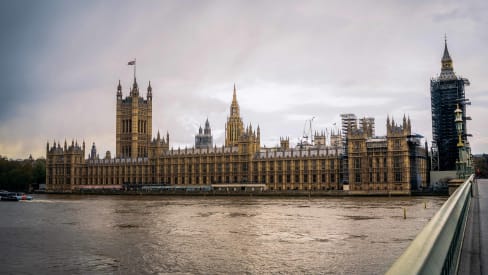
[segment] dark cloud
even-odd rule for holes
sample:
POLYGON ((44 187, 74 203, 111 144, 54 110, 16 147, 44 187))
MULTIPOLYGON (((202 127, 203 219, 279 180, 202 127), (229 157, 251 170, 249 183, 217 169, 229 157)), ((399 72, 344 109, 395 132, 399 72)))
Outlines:
POLYGON ((132 58, 137 58, 137 81, 143 89, 151 79, 154 94, 153 130, 169 131, 173 145, 191 145, 197 128, 208 117, 214 130, 216 143, 223 143, 223 130, 232 94, 232 85, 237 83, 241 113, 246 123, 261 124, 263 143, 272 146, 282 136, 290 136, 292 141, 300 136, 305 119, 316 115, 315 127, 328 127, 339 120, 339 113, 355 113, 359 116, 373 116, 377 118, 377 131, 382 134, 387 114, 400 118, 405 114, 411 115, 414 130, 429 137, 431 133, 429 79, 439 73, 443 46, 443 34, 447 33, 456 71, 473 82, 466 93, 473 103, 471 129, 477 130, 480 138, 474 137, 471 143, 475 152, 488 152, 487 131, 478 118, 486 116, 488 111, 478 104, 486 101, 484 95, 488 84, 485 65, 488 61, 485 46, 488 42, 487 4, 483 1, 390 1, 370 2, 314 1, 263 1, 251 4, 246 1, 150 1, 139 3, 128 1, 1 1, 0 23, 3 85, 0 95, 0 154, 18 157, 31 153, 42 156, 46 140, 84 139, 88 142, 96 142, 101 151, 114 149, 115 89, 120 78, 126 95, 132 82, 132 69, 125 64, 132 58))
POLYGON ((0 94, 0 120, 4 121, 16 111, 16 106, 25 98, 29 98, 33 85, 28 81, 31 75, 29 65, 30 61, 35 55, 32 51, 32 45, 37 45, 41 35, 37 30, 36 25, 43 21, 45 17, 37 13, 36 10, 43 10, 42 4, 38 2, 33 3, 25 1, 2 1, 0 4, 1 13, 0 20, 0 33, 2 38, 0 44, 0 51, 2 54, 2 65, 0 68, 0 73, 2 76, 2 91, 0 94))

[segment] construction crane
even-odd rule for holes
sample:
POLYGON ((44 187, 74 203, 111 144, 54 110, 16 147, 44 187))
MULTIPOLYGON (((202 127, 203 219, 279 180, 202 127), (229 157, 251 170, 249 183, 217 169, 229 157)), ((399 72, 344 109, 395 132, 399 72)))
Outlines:
POLYGON ((309 147, 313 146, 313 130, 312 125, 313 121, 315 118, 315 116, 312 117, 312 118, 305 121, 303 130, 303 134, 301 139, 297 146, 300 148, 309 147))

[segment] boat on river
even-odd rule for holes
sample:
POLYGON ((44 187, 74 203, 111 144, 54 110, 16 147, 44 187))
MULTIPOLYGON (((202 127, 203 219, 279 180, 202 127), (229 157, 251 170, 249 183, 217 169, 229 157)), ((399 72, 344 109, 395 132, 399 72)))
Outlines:
POLYGON ((17 193, 16 196, 19 201, 22 200, 31 200, 33 199, 32 196, 27 195, 24 193, 17 193))
POLYGON ((0 191, 0 200, 3 201, 18 201, 17 194, 13 192, 3 191, 4 190, 0 191))
POLYGON ((31 200, 33 199, 32 196, 27 195, 24 193, 8 192, 10 191, 1 190, 0 193, 0 200, 3 201, 14 201, 27 200, 31 200))

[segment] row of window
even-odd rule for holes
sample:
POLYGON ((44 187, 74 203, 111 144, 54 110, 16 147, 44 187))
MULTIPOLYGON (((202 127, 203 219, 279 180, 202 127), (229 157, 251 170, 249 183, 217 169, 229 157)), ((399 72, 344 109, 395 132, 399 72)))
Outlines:
MULTIPOLYGON (((226 175, 222 176, 170 177, 164 177, 160 178, 160 183, 167 184, 204 184, 227 183, 251 183, 274 184, 297 184, 301 183, 324 184, 337 183, 338 175, 334 174, 330 174, 294 175, 286 174, 288 175, 271 175, 253 176, 252 181, 246 176, 236 176, 226 175)), ((130 182, 136 184, 155 183, 155 177, 133 177, 122 176, 120 177, 74 177, 74 184, 122 184, 125 182, 130 182)), ((49 177, 47 181, 56 184, 65 183, 64 177, 49 177)), ((65 178, 67 182, 71 179, 65 178)))
MULTIPOLYGON (((122 145, 121 148, 122 156, 127 157, 131 157, 132 147, 131 145, 122 145)), ((148 147, 146 146, 138 146, 137 151, 138 151, 137 153, 138 157, 147 157, 148 155, 148 147)))
MULTIPOLYGON (((289 174, 285 175, 269 175, 253 176, 251 181, 245 176, 233 176, 227 175, 223 176, 181 177, 161 177, 159 183, 168 184, 204 184, 227 183, 260 183, 269 185, 276 184, 333 184, 338 183, 338 174, 332 174, 292 175, 289 174)), ((130 182, 134 184, 140 184, 155 183, 155 177, 126 177, 98 177, 94 178, 90 177, 86 178, 78 177, 74 177, 74 184, 122 184, 126 182, 130 182)), ((48 177, 48 183, 55 184, 70 184, 70 178, 58 176, 56 177, 48 177)), ((370 173, 369 183, 388 183, 387 176, 385 172, 382 179, 379 174, 375 177, 370 173)), ((394 173, 394 182, 402 182, 402 173, 394 173)), ((361 183, 361 174, 355 173, 353 176, 355 180, 354 183, 361 183)))
MULTIPOLYGON (((115 167, 105 166, 85 168, 75 168, 75 175, 86 175, 88 176, 101 175, 137 174, 155 174, 156 172, 154 166, 144 165, 146 166, 127 166, 115 167)), ((219 164, 215 170, 215 166, 207 170, 205 166, 201 170, 197 167, 186 167, 189 169, 185 169, 185 166, 181 166, 161 167, 159 172, 163 174, 184 174, 188 173, 192 174, 207 173, 211 174, 216 173, 242 173, 247 174, 249 171, 247 164, 240 164, 240 171, 238 165, 231 165, 227 164, 223 165, 219 164)), ((321 171, 326 173, 335 172, 339 172, 335 169, 325 169, 321 170, 317 169, 308 170, 295 169, 279 171, 275 170, 253 169, 253 174, 271 174, 278 173, 307 174, 321 171)), ((63 168, 59 168, 54 174, 63 174, 63 168)), ((69 169, 66 170, 65 174, 69 174, 69 169)))
MULTIPOLYGON (((293 160, 295 161, 287 160, 284 161, 274 161, 276 162, 264 161, 254 162, 251 164, 253 167, 253 171, 267 169, 271 171, 277 170, 279 171, 304 170, 308 170, 310 169, 315 170, 319 169, 323 170, 327 169, 335 170, 337 160, 293 160)), ((224 163, 203 162, 199 163, 181 162, 166 163, 161 167, 172 167, 173 171, 177 171, 174 169, 179 169, 180 172, 205 171, 209 170, 213 172, 215 165, 221 170, 224 163), (180 168, 173 168, 178 167, 180 168)), ((243 171, 247 171, 249 163, 248 161, 238 162, 233 162, 225 161, 225 169, 233 170, 240 165, 243 171)))
MULTIPOLYGON (((231 172, 236 173, 246 173, 249 171, 248 167, 248 163, 220 163, 216 165, 212 164, 204 165, 182 165, 160 166, 160 172, 165 174, 188 173, 220 173, 224 172, 229 173, 231 172)), ((149 165, 143 165, 139 166, 106 166, 75 168, 75 174, 96 175, 105 174, 110 174, 115 175, 121 173, 123 174, 128 173, 142 173, 144 174, 155 173, 155 166, 149 165)), ((310 170, 308 165, 288 167, 284 171, 280 165, 277 170, 273 169, 273 165, 265 162, 255 164, 252 170, 255 174, 260 173, 289 172, 299 173, 300 172, 305 173, 319 171, 334 171, 334 163, 332 160, 328 170, 326 166, 322 166, 319 170, 314 164, 310 170)), ((61 166, 49 168, 49 172, 51 175, 56 174, 64 174, 69 175, 71 170, 70 167, 65 167, 61 166)), ((391 170, 397 174, 402 172, 403 168, 399 159, 394 159, 394 166, 391 170)), ((354 166, 352 168, 356 171, 360 171, 361 167, 361 163, 360 159, 353 159, 354 166)), ((378 173, 384 171, 383 168, 375 172, 378 173)), ((123 147, 123 149, 130 149, 129 145, 127 148, 123 147)), ((145 147, 141 147, 141 151, 143 151, 145 147)), ((375 171, 370 171, 370 173, 375 171)), ((355 181, 359 182, 360 180, 355 181)))
MULTIPOLYGON (((379 173, 369 173, 369 182, 371 183, 375 182, 380 183, 384 183, 389 182, 388 179, 388 174, 389 173, 385 172, 381 174, 379 173)), ((401 182, 403 173, 399 171, 394 171, 393 174, 393 181, 396 182, 401 182)), ((362 183, 361 173, 359 172, 354 172, 352 177, 350 178, 354 179, 353 183, 362 183)))
MULTIPOLYGON (((125 119, 123 120, 122 121, 122 133, 132 133, 132 119, 125 119)), ((147 133, 147 121, 145 120, 138 120, 137 128, 137 132, 140 133, 147 133)))
MULTIPOLYGON (((387 158, 381 158, 383 159, 377 158, 370 158, 368 162, 370 168, 378 168, 382 167, 383 168, 388 167, 387 164, 387 158)), ((393 163, 393 167, 395 168, 399 168, 403 166, 404 165, 402 156, 394 156, 393 158, 392 156, 393 163)), ((353 167, 356 169, 360 169, 361 167, 362 158, 354 158, 353 161, 353 167)))

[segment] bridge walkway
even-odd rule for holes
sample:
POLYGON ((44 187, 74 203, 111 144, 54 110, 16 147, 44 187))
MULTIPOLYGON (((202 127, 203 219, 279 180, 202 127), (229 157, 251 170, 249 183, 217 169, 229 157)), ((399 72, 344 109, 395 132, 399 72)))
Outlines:
POLYGON ((488 274, 488 179, 477 179, 475 184, 473 186, 473 197, 471 202, 466 226, 465 233, 460 259, 460 264, 458 274, 488 274))

